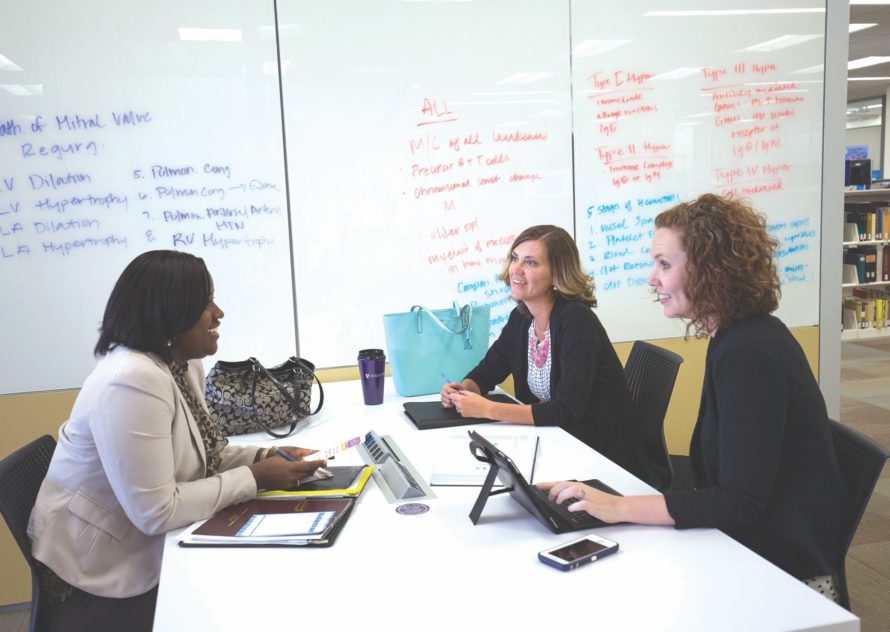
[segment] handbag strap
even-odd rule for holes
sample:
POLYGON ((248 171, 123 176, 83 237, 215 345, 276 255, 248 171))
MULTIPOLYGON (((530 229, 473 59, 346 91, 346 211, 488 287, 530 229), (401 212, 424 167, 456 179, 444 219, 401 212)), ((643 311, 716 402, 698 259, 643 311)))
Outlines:
MULTIPOLYGON (((308 413, 311 415, 317 414, 322 407, 324 400, 324 393, 322 385, 314 370, 314 367, 309 365, 307 362, 302 359, 292 355, 291 360, 297 363, 310 373, 318 387, 319 391, 319 401, 315 411, 308 413)), ((295 375, 295 388, 296 386, 296 373, 295 375)))
MULTIPOLYGON (((300 420, 298 416, 299 399, 289 393, 286 387, 267 369, 257 360, 252 357, 248 360, 252 369, 251 392, 251 400, 257 424, 266 432, 275 438, 285 438, 292 434, 300 420), (291 422, 289 430, 283 434, 273 430, 261 419, 257 410, 255 397, 256 385, 260 375, 266 377, 276 388, 291 407, 291 422)), ((307 366, 300 358, 292 357, 291 359, 309 372, 319 386, 319 402, 316 410, 309 413, 311 415, 316 414, 321 409, 324 399, 324 394, 322 385, 314 371, 307 366)), ((297 374, 294 370, 294 382, 295 394, 299 386, 297 382, 297 374)))
POLYGON ((417 311, 416 325, 418 334, 422 333, 422 315, 425 311, 433 322, 445 331, 455 335, 464 335, 464 348, 468 350, 473 347, 470 335, 472 330, 471 323, 473 308, 472 302, 460 308, 456 302, 453 305, 456 315, 459 319, 461 324, 461 328, 457 330, 450 327, 435 315, 433 311, 426 307, 418 305, 412 306, 411 311, 417 311))

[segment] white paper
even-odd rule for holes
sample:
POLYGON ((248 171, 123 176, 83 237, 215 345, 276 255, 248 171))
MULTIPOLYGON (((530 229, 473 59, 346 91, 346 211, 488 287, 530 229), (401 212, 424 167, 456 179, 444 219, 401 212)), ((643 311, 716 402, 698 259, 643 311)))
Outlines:
MULTIPOLYGON (((430 479, 431 485, 448 486, 481 486, 484 482, 490 465, 477 460, 469 451, 469 441, 466 435, 443 437, 441 447, 438 451, 437 460, 433 467, 430 479)), ((517 468, 527 480, 531 484, 539 439, 536 435, 490 435, 486 434, 485 438, 512 459, 517 468)), ((495 485, 502 485, 496 479, 495 485)))
POLYGON ((235 537, 256 537, 263 538, 293 536, 309 536, 323 533, 335 513, 327 510, 326 512, 307 512, 280 514, 255 514, 249 518, 247 522, 237 533, 235 537))

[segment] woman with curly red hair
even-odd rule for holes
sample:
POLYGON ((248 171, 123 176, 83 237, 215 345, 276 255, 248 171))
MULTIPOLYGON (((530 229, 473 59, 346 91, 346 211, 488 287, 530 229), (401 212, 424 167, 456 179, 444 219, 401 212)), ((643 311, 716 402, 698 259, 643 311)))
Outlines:
POLYGON ((606 521, 694 527, 718 528, 776 565, 834 598, 833 561, 841 537, 839 520, 846 500, 830 433, 824 400, 802 349, 782 322, 770 314, 778 305, 780 287, 773 258, 778 243, 767 234, 765 218, 744 203, 708 194, 657 215, 651 255, 655 263, 648 282, 667 317, 687 319, 687 334, 709 338, 701 403, 689 451, 697 489, 658 496, 614 497, 573 481, 541 484, 555 500, 577 499, 569 508, 574 511, 583 510, 606 521))

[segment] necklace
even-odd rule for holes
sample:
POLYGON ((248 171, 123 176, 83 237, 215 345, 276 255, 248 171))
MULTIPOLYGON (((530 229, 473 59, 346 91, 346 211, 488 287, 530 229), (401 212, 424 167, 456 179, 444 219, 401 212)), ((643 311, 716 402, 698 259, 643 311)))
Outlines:
POLYGON ((549 328, 544 331, 543 336, 543 340, 538 340, 533 323, 530 338, 529 336, 530 353, 535 366, 540 369, 546 364, 550 349, 549 328))

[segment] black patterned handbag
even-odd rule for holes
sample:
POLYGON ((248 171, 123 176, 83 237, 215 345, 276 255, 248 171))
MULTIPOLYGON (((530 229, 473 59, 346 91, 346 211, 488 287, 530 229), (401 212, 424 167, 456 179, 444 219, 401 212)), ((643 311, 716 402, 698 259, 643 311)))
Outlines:
POLYGON ((322 385, 315 374, 313 362, 293 356, 280 365, 267 369, 255 358, 234 362, 218 361, 206 377, 205 398, 212 417, 226 436, 263 431, 277 438, 286 437, 293 433, 300 421, 320 410, 324 400, 322 385), (319 385, 319 400, 316 410, 311 412, 311 393, 313 380, 319 385), (290 425, 286 432, 275 432, 272 428, 278 428, 290 425))

